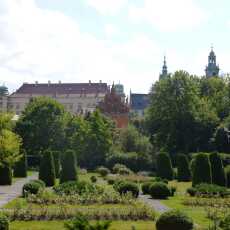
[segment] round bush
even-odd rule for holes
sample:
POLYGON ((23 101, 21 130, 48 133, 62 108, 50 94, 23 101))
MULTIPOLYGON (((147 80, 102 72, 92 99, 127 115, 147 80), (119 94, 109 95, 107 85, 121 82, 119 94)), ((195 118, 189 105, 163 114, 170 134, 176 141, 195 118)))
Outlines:
POLYGON ((167 185, 165 183, 159 182, 155 182, 157 183, 153 183, 150 187, 149 192, 152 198, 157 199, 164 199, 168 198, 171 194, 171 192, 167 185))
POLYGON ((150 192, 150 186, 154 183, 152 182, 147 182, 143 183, 141 187, 142 189, 143 194, 149 194, 150 192))
POLYGON ((192 197, 194 197, 195 196, 197 191, 194 187, 191 187, 187 189, 187 193, 192 197))
POLYGON ((114 174, 115 172, 115 174, 119 173, 119 170, 123 168, 127 168, 124 164, 120 164, 118 163, 114 165, 112 170, 114 174))
POLYGON ((95 176, 91 176, 90 179, 92 183, 96 183, 97 181, 97 177, 95 176))
POLYGON ((29 181, 31 182, 37 183, 43 188, 45 188, 45 184, 42 180, 36 179, 32 180, 29 181))
POLYGON ((109 185, 113 185, 115 182, 115 180, 110 178, 107 180, 107 181, 109 185))
POLYGON ((110 172, 110 170, 108 168, 104 167, 99 167, 97 170, 97 171, 102 177, 106 177, 110 172))
POLYGON ((9 221, 7 217, 7 216, 2 213, 0 215, 0 230, 9 230, 9 221))
POLYGON ((23 198, 24 197, 25 197, 29 194, 36 194, 34 195, 38 194, 39 191, 45 187, 40 186, 42 185, 41 184, 34 182, 29 182, 25 184, 24 185, 22 189, 23 198))
POLYGON ((120 175, 129 175, 133 173, 130 169, 126 168, 120 168, 118 172, 120 175))
POLYGON ((173 174, 174 174, 170 157, 169 156, 167 153, 159 153, 157 156, 157 164, 156 162, 157 170, 157 176, 163 178, 163 179, 172 180, 173 178, 173 174))
POLYGON ((127 182, 123 181, 125 182, 120 182, 117 187, 117 191, 121 194, 125 194, 129 192, 131 192, 134 197, 138 197, 139 193, 139 189, 137 184, 132 182, 127 182))
POLYGON ((156 223, 156 229, 159 230, 192 230, 193 228, 193 220, 186 215, 180 211, 175 210, 171 210, 162 214, 159 218, 156 223))

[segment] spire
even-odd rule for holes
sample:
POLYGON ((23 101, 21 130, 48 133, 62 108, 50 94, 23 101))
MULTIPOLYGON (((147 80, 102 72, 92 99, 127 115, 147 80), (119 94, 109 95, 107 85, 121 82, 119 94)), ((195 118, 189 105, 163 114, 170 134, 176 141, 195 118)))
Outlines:
POLYGON ((168 71, 167 67, 166 56, 164 56, 164 60, 162 69, 162 73, 160 75, 160 79, 163 79, 167 77, 168 75, 168 71))
POLYGON ((206 74, 206 78, 207 77, 219 76, 219 67, 216 63, 216 57, 215 53, 213 49, 213 44, 211 47, 211 50, 208 57, 208 65, 207 65, 205 70, 206 74))

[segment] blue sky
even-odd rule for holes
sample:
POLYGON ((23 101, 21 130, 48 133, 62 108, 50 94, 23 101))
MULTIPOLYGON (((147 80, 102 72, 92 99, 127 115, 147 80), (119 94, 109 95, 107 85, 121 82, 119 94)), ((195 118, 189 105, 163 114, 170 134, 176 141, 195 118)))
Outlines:
POLYGON ((211 45, 213 44, 222 73, 230 72, 230 17, 229 12, 230 2, 226 0, 212 1, 202 0, 91 0, 0 0, 0 84, 4 83, 13 91, 24 82, 46 82, 50 80, 54 82, 86 82, 90 80, 94 82, 101 80, 110 84, 120 82, 124 84, 127 94, 131 88, 133 92, 148 92, 151 84, 157 80, 162 67, 163 57, 166 53, 168 66, 170 72, 181 69, 185 70, 193 74, 203 75, 211 45))

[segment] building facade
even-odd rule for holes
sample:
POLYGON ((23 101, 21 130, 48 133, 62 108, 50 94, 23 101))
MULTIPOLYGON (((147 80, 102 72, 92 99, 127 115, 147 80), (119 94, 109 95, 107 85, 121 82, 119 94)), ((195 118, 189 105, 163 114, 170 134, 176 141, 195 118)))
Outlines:
POLYGON ((99 82, 101 83, 60 83, 54 83, 40 84, 36 82, 35 84, 24 83, 17 91, 12 94, 8 96, 4 96, 0 97, 0 111, 5 112, 12 112, 18 115, 20 115, 27 105, 31 99, 35 97, 44 96, 52 98, 63 104, 66 110, 74 114, 82 114, 94 111, 99 103, 99 102, 103 101, 105 96, 109 90, 109 86, 105 83, 99 82))

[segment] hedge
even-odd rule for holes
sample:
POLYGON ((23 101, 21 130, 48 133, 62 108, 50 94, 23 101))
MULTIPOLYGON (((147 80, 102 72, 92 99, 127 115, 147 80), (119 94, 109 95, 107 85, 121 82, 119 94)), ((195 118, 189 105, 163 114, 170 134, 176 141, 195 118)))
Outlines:
POLYGON ((6 165, 1 165, 0 168, 0 185, 11 185, 12 183, 12 168, 10 166, 6 165))
POLYGON ((184 154, 179 154, 177 157, 177 177, 178 181, 185 182, 190 181, 191 179, 191 172, 188 159, 186 155, 184 154))
POLYGON ((15 165, 14 168, 14 177, 27 177, 27 158, 25 150, 21 150, 22 157, 21 158, 15 165))
POLYGON ((163 178, 163 179, 172 180, 173 178, 173 170, 171 160, 168 154, 166 153, 159 153, 157 156, 157 161, 156 165, 157 169, 157 176, 163 178))

